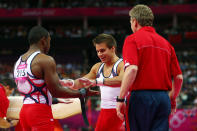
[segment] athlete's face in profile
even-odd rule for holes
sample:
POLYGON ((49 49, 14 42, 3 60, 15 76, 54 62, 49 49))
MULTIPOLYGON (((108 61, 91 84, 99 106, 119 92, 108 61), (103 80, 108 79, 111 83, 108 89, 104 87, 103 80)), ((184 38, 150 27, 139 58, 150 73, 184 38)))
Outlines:
POLYGON ((101 44, 96 44, 96 48, 97 54, 101 61, 101 62, 105 63, 111 60, 111 59, 115 52, 115 48, 113 46, 110 50, 107 46, 106 43, 99 43, 101 44))

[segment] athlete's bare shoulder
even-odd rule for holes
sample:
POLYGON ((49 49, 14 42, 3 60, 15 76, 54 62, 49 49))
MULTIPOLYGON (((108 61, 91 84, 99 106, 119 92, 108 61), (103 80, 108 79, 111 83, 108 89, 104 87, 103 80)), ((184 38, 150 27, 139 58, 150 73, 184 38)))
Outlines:
POLYGON ((124 72, 124 62, 122 60, 118 65, 117 70, 118 74, 120 74, 124 72))
POLYGON ((118 64, 118 68, 123 68, 124 67, 124 63, 123 60, 118 64))
POLYGON ((102 62, 99 62, 95 64, 94 63, 93 67, 98 68, 101 66, 102 62))
POLYGON ((43 53, 40 53, 39 55, 40 59, 43 59, 49 61, 54 61, 53 57, 50 56, 43 53))
POLYGON ((45 66, 54 65, 55 63, 55 59, 54 61, 53 57, 50 56, 42 53, 40 53, 37 57, 37 59, 36 60, 41 64, 45 66))
POLYGON ((102 62, 97 62, 99 63, 94 64, 91 70, 93 70, 96 74, 97 72, 98 71, 100 66, 101 66, 102 62))
POLYGON ((95 79, 96 77, 97 72, 99 68, 102 63, 101 62, 97 62, 99 63, 94 64, 91 69, 89 73, 84 76, 85 77, 89 79, 95 79))
POLYGON ((54 70, 56 69, 56 65, 55 61, 52 57, 42 53, 41 53, 37 55, 32 62, 31 66, 33 74, 37 77, 39 78, 43 78, 44 72, 54 70))

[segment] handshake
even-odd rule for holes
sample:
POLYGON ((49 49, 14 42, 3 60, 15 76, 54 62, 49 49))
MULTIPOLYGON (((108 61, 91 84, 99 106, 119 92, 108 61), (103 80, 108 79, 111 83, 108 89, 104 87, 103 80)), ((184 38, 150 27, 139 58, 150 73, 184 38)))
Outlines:
POLYGON ((68 87, 72 89, 79 89, 85 87, 86 89, 86 87, 90 88, 88 87, 100 86, 104 85, 104 79, 102 78, 98 78, 94 80, 83 77, 81 78, 79 78, 74 81, 75 80, 70 79, 66 79, 60 80, 61 85, 67 87, 68 87))
POLYGON ((81 78, 79 78, 75 80, 71 79, 65 79, 59 80, 60 83, 63 87, 68 88, 75 90, 79 90, 79 91, 82 95, 83 96, 87 96, 100 95, 100 92, 88 89, 91 87, 97 86, 98 84, 97 85, 97 80, 94 80, 88 79, 84 77, 81 78))

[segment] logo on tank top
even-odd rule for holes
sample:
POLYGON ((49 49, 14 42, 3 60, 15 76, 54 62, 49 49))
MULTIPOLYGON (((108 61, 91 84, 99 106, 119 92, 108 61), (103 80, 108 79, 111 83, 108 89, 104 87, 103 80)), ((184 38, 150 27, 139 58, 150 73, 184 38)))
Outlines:
POLYGON ((27 73, 25 69, 27 68, 27 64, 20 64, 22 65, 18 65, 18 66, 16 70, 17 70, 17 73, 16 78, 17 76, 16 80, 21 80, 26 79, 27 75, 27 73))
POLYGON ((31 86, 27 80, 27 65, 25 62, 23 65, 23 63, 19 65, 18 64, 16 71, 16 77, 15 79, 17 83, 17 87, 19 91, 26 94, 26 93, 30 92, 31 88, 31 86))

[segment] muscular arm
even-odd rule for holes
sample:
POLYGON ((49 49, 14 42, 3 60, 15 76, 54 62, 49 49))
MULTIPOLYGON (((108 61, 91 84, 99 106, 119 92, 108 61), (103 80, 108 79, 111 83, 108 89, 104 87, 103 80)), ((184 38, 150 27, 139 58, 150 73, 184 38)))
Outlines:
POLYGON ((121 87, 119 98, 125 98, 125 97, 129 90, 129 86, 130 88, 133 83, 136 77, 138 68, 136 65, 131 65, 127 67, 124 74, 122 82, 121 87))
POLYGON ((40 65, 43 72, 43 76, 46 83, 47 87, 52 95, 54 97, 71 98, 75 97, 79 97, 81 96, 78 90, 73 90, 68 88, 62 87, 59 81, 59 79, 58 75, 56 71, 56 64, 53 58, 49 56, 43 55, 41 56, 40 57, 41 61, 40 65))
POLYGON ((110 86, 113 87, 120 87, 121 85, 122 80, 124 72, 124 64, 122 61, 118 66, 117 70, 118 74, 118 76, 111 78, 105 78, 104 81, 104 85, 110 86))
MULTIPOLYGON (((99 68, 101 63, 98 63, 94 65, 91 69, 89 73, 82 77, 92 80, 95 80, 96 78, 96 76, 98 69, 99 68)), ((79 79, 77 79, 74 81, 74 85, 73 89, 79 89, 84 87, 83 83, 79 82, 79 79)))
MULTIPOLYGON (((97 85, 98 86, 105 85, 113 87, 119 87, 121 84, 124 72, 124 64, 122 61, 118 66, 117 70, 118 76, 111 78, 105 78, 100 81, 102 81, 104 82, 100 82, 103 84, 98 84, 97 82, 100 80, 97 80, 101 78, 97 78, 96 80, 96 75, 101 64, 102 63, 98 63, 94 65, 88 74, 83 77, 86 78, 90 80, 89 83, 93 85, 94 86, 96 86, 96 83, 97 85)), ((79 79, 75 80, 75 86, 72 88, 77 89, 82 88, 84 86, 80 81, 79 83, 79 79)))
POLYGON ((11 124, 6 120, 0 117, 0 128, 10 128, 11 126, 11 124))

